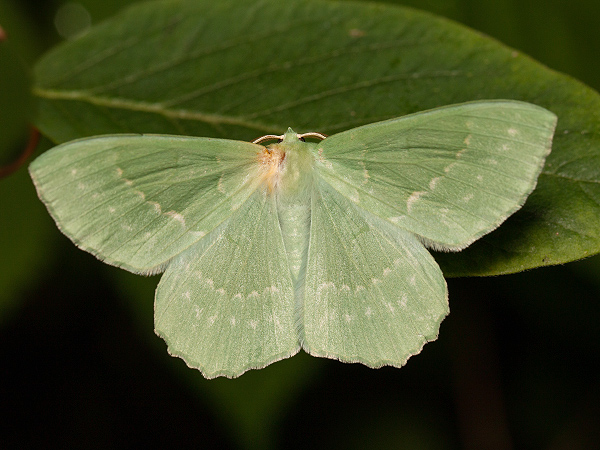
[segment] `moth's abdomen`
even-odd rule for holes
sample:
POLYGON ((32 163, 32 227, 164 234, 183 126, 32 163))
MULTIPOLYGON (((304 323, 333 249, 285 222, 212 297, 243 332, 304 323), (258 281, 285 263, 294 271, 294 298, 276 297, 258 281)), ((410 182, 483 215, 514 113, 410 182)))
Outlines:
POLYGON ((268 146, 258 157, 262 168, 261 172, 266 186, 266 195, 274 195, 276 200, 278 217, 291 274, 296 288, 302 284, 306 267, 310 230, 311 204, 311 186, 314 175, 314 158, 310 150, 314 144, 307 143, 294 138, 295 134, 291 138, 287 136, 282 142, 268 146))
POLYGON ((308 195, 305 202, 298 202, 291 204, 281 201, 277 201, 278 211, 278 216, 291 273, 296 286, 303 280, 306 267, 306 262, 309 242, 311 209, 310 206, 310 198, 308 195))

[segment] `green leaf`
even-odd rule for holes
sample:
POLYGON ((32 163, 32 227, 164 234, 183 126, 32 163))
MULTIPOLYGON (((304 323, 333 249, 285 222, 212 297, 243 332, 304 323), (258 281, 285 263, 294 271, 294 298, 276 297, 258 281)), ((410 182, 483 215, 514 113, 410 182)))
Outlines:
POLYGON ((317 131, 329 134, 364 124, 438 106, 471 100, 500 98, 524 100, 548 108, 560 118, 553 149, 535 190, 523 208, 498 229, 461 253, 436 255, 446 275, 484 275, 513 272, 533 267, 570 261, 600 252, 600 187, 599 124, 600 98, 597 93, 573 79, 554 72, 511 49, 452 22, 412 10, 389 6, 315 1, 168 1, 141 4, 94 28, 86 36, 62 45, 37 64, 35 93, 39 99, 38 126, 56 142, 97 134, 128 132, 185 134, 249 140, 264 133, 281 133, 290 125, 298 131, 317 131))

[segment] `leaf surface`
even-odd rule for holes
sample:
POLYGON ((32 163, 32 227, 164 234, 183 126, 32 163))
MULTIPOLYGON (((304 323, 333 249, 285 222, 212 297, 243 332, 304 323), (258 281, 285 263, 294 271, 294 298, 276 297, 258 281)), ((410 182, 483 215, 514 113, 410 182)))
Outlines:
POLYGON ((299 132, 316 131, 331 134, 353 127, 443 105, 481 99, 517 99, 541 105, 559 116, 553 148, 535 190, 522 209, 497 230, 460 253, 436 255, 446 275, 486 275, 513 272, 537 266, 562 263, 600 252, 600 97, 596 92, 573 79, 550 70, 515 51, 453 22, 409 9, 381 5, 308 1, 200 1, 166 0, 139 5, 94 28, 88 35, 63 45, 47 55, 37 64, 35 93, 39 101, 38 127, 57 142, 98 134, 129 132, 180 134, 250 140, 265 133, 282 133, 290 125, 299 132))

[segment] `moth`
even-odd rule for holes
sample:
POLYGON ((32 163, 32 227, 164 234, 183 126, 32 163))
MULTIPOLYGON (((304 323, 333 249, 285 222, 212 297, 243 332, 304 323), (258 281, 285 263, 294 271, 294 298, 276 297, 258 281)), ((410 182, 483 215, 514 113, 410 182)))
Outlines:
POLYGON ((29 168, 38 193, 62 232, 81 248, 105 262, 139 274, 163 273, 155 295, 155 330, 168 343, 168 351, 208 377, 236 377, 250 369, 262 367, 303 350, 312 355, 365 364, 373 368, 389 365, 400 367, 427 342, 436 339, 442 319, 449 313, 447 288, 443 274, 427 249, 459 251, 494 229, 521 207, 535 186, 551 146, 557 119, 553 113, 529 103, 497 100, 453 105, 362 126, 327 137, 318 133, 298 134, 291 129, 281 136, 267 136, 252 143, 222 139, 157 135, 115 135, 95 137, 64 143, 38 157, 29 168))

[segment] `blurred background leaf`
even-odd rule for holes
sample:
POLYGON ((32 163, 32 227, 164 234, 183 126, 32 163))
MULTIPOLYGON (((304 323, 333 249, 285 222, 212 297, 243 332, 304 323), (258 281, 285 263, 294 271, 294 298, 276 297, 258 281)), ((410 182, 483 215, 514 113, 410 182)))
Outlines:
MULTIPOLYGON (((31 200, 35 195, 26 168, 22 166, 20 170, 0 182, 0 203, 2 210, 0 217, 0 247, 1 251, 0 264, 0 324, 8 318, 32 279, 50 260, 45 257, 44 252, 50 249, 50 241, 53 233, 45 209, 31 200)), ((36 37, 33 26, 16 6, 3 0, 0 0, 0 25, 6 38, 0 42, 0 167, 7 167, 17 160, 26 147, 30 132, 30 123, 33 112, 30 69, 42 46, 36 37)))
MULTIPOLYGON (((599 337, 600 262, 598 258, 502 277, 449 280, 451 314, 442 325, 440 338, 401 369, 368 370, 364 367, 299 356, 247 374, 236 380, 207 381, 166 352, 164 343, 152 333, 152 295, 157 278, 143 279, 104 265, 74 247, 47 218, 23 169, 0 182, 1 271, 9 275, 0 284, 2 303, 12 307, 0 310, 0 357, 4 364, 0 386, 0 448, 117 448, 170 446, 184 448, 363 448, 368 445, 383 448, 438 449, 469 448, 594 449, 600 440, 600 391, 595 370, 600 358, 599 337), (38 220, 28 210, 39 210, 38 220)), ((594 0, 532 0, 524 4, 515 0, 416 0, 394 3, 415 6, 451 18, 490 35, 556 69, 568 73, 599 90, 600 5, 594 0)), ((0 44, 0 149, 3 164, 17 158, 27 141, 27 75, 40 51, 62 40, 54 21, 65 1, 0 0, 0 26, 10 35, 5 44, 16 45, 19 64, 6 63, 4 44, 0 44), (15 132, 10 144, 1 138, 15 132)), ((76 1, 88 11, 91 26, 132 2, 111 0, 76 1)), ((323 18, 315 12, 315 23, 323 18)))

